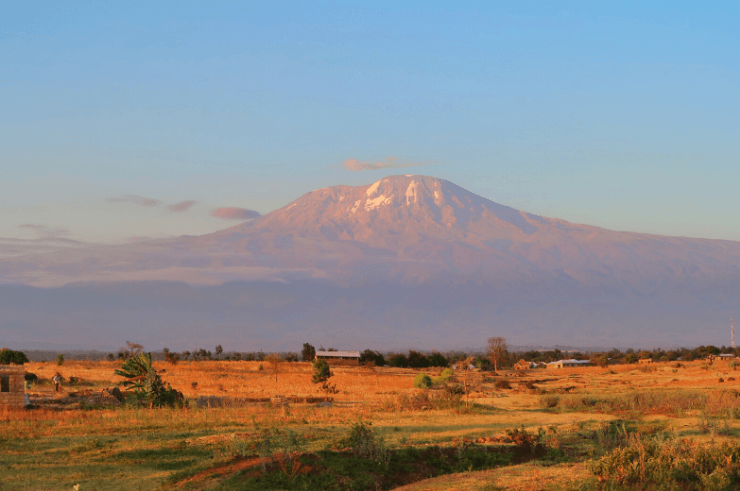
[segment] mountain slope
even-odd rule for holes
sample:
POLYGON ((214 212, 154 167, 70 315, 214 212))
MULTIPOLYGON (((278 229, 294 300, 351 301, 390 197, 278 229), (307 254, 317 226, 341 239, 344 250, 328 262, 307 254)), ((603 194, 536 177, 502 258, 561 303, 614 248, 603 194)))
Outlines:
POLYGON ((542 343, 579 345, 676 344, 724 344, 727 319, 740 307, 740 243, 612 231, 517 211, 469 192, 445 180, 413 175, 388 177, 363 187, 338 186, 316 190, 265 216, 212 234, 115 246, 94 246, 67 241, 0 241, 0 282, 9 285, 0 290, 0 337, 19 343, 42 337, 68 343, 68 338, 109 340, 137 333, 139 340, 186 348, 213 339, 246 349, 293 349, 305 340, 328 344, 341 341, 345 348, 409 346, 424 348, 480 345, 488 335, 499 334, 518 344, 542 343))

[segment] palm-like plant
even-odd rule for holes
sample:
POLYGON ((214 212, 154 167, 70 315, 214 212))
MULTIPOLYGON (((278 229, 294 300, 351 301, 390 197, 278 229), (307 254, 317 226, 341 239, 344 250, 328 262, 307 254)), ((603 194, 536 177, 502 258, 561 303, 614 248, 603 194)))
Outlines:
POLYGON ((182 400, 182 394, 168 386, 166 388, 161 378, 157 373, 152 364, 151 354, 142 352, 137 355, 126 360, 123 364, 120 369, 116 370, 115 374, 125 378, 122 384, 126 389, 126 391, 132 391, 137 399, 149 402, 150 407, 157 405, 173 405, 182 400))

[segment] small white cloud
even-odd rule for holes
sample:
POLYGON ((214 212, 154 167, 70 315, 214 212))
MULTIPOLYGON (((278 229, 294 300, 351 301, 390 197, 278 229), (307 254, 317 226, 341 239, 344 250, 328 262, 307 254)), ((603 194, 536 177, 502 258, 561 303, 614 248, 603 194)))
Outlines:
POLYGON ((412 167, 426 165, 429 163, 421 162, 414 163, 406 162, 401 162, 395 157, 388 157, 385 162, 375 162, 377 163, 362 162, 355 159, 349 159, 344 162, 345 169, 352 171, 374 170, 392 168, 412 167))

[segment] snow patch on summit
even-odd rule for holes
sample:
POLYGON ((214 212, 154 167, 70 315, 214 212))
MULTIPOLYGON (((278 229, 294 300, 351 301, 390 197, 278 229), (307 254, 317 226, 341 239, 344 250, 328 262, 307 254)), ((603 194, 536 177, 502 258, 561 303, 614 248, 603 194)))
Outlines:
POLYGON ((377 190, 381 182, 382 181, 377 181, 369 187, 367 191, 366 190, 366 195, 368 198, 372 196, 377 190))
POLYGON ((439 191, 435 190, 434 193, 434 201, 437 206, 442 207, 445 203, 443 196, 439 191))
POLYGON ((356 213, 357 210, 361 202, 361 200, 357 200, 354 205, 355 206, 351 209, 351 213, 356 213))
POLYGON ((386 205, 392 203, 393 195, 386 197, 384 194, 374 199, 368 199, 365 204, 365 210, 368 211, 372 210, 382 205, 386 205))
POLYGON ((415 181, 412 180, 407 189, 405 193, 406 199, 406 205, 410 205, 412 198, 414 203, 418 202, 417 186, 415 181))

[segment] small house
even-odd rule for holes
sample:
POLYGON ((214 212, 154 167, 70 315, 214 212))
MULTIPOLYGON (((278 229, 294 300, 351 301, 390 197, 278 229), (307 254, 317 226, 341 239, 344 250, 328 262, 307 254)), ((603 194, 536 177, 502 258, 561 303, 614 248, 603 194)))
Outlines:
POLYGON ((521 359, 516 363, 513 365, 514 370, 525 370, 530 369, 532 364, 530 362, 523 360, 525 359, 521 359))
POLYGON ((642 359, 639 359, 638 362, 640 364, 649 364, 653 363, 653 362, 652 358, 646 358, 642 359))
POLYGON ((316 351, 315 356, 316 361, 323 360, 332 365, 352 365, 354 366, 359 365, 360 357, 361 356, 359 351, 316 351))
POLYGON ((24 378, 25 372, 22 366, 18 365, 0 365, 0 407, 11 408, 23 408, 25 404, 25 382, 24 378))
POLYGON ((566 360, 560 360, 548 363, 547 365, 547 369, 551 369, 570 368, 578 367, 591 366, 590 360, 582 360, 568 359, 566 360))

